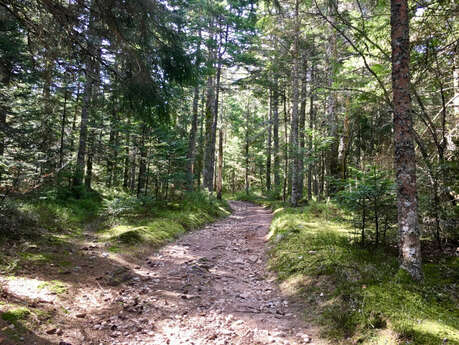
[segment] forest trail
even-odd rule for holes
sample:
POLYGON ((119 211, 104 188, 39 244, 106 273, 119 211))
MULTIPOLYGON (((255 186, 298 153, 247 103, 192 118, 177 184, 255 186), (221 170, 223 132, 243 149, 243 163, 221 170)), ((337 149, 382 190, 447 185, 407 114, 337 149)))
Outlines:
POLYGON ((320 344, 315 338, 315 330, 307 328, 302 320, 300 308, 292 306, 281 294, 276 285, 274 276, 266 270, 266 237, 272 218, 271 211, 248 203, 231 201, 233 212, 228 218, 209 225, 201 230, 192 232, 147 258, 144 265, 138 268, 137 274, 145 277, 134 282, 120 291, 116 301, 125 306, 116 312, 111 307, 103 317, 92 322, 96 330, 85 332, 89 339, 111 344, 235 344, 320 344))

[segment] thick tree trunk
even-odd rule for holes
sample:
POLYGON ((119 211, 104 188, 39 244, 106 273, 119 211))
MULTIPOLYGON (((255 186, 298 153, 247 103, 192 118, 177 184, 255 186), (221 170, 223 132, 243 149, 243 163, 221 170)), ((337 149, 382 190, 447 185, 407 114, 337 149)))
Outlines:
POLYGON ((409 63, 410 59, 409 36, 409 13, 407 0, 391 0, 391 32, 392 54, 392 79, 394 115, 395 164, 397 183, 397 197, 401 266, 416 280, 422 279, 420 232, 418 224, 416 185, 416 164, 413 140, 412 115, 410 91, 410 80, 409 63))

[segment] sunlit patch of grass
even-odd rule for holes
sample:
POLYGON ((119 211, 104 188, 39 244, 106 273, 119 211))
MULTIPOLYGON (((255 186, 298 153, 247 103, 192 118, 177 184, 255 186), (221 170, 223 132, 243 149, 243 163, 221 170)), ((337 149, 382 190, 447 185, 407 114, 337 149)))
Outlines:
POLYGON ((37 286, 38 289, 47 289, 47 290, 59 295, 64 293, 68 291, 68 286, 62 282, 57 280, 53 280, 51 281, 47 281, 42 283, 37 286))
MULTIPOLYGON (((228 205, 224 202, 218 201, 212 197, 201 193, 193 193, 188 195, 180 202, 169 202, 165 208, 153 208, 148 211, 145 209, 139 213, 142 217, 135 216, 130 212, 115 225, 101 230, 97 233, 100 241, 112 243, 111 252, 122 252, 124 247, 134 247, 140 244, 156 247, 178 237, 186 231, 198 228, 221 217, 229 214, 228 205)), ((128 207, 112 203, 110 207, 112 210, 121 209, 127 212, 128 207)), ((126 203, 132 203, 129 198, 126 203)))
POLYGON ((20 261, 20 258, 8 257, 0 253, 0 274, 4 274, 6 275, 10 274, 14 272, 18 269, 20 261))
POLYGON ((41 253, 32 253, 26 252, 24 253, 20 253, 19 255, 23 260, 32 262, 41 263, 48 263, 53 261, 54 257, 52 254, 39 252, 41 253))
POLYGON ((31 313, 29 309, 24 307, 20 307, 12 309, 11 309, 2 313, 1 316, 3 320, 13 324, 15 324, 20 321, 27 319, 31 313))
POLYGON ((103 231, 99 234, 103 240, 115 243, 119 245, 126 245, 147 244, 152 246, 156 246, 172 239, 185 232, 185 230, 183 226, 177 222, 169 219, 156 219, 148 221, 143 221, 135 225, 119 225, 103 231))
POLYGON ((440 258, 437 263, 429 263, 424 265, 425 280, 421 283, 413 283, 399 267, 396 253, 384 248, 360 247, 354 231, 343 219, 338 211, 333 209, 325 211, 325 206, 311 205, 298 209, 285 209, 276 213, 271 227, 270 238, 273 244, 271 254, 270 265, 278 274, 285 292, 300 295, 312 306, 312 310, 308 310, 310 321, 319 320, 324 327, 324 335, 333 339, 336 344, 360 343, 365 344, 399 344, 438 345, 448 338, 448 344, 459 344, 459 310, 457 306, 458 294, 456 285, 459 280, 459 258, 440 258))
POLYGON ((19 254, 20 259, 21 258, 20 262, 21 266, 26 267, 31 264, 36 264, 43 265, 52 263, 59 266, 63 268, 71 266, 71 262, 65 260, 60 256, 52 253, 42 252, 24 252, 19 254))

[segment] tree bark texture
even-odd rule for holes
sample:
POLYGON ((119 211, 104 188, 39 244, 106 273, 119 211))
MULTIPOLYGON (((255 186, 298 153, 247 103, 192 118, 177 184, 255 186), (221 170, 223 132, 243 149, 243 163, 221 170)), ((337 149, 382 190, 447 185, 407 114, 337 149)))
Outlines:
MULTIPOLYGON (((337 55, 337 33, 333 26, 336 20, 334 15, 337 5, 336 0, 328 0, 328 12, 327 16, 330 23, 329 30, 330 33, 329 38, 329 43, 327 49, 327 60, 328 68, 327 85, 329 89, 329 93, 327 101, 327 110, 328 132, 328 136, 332 139, 328 150, 326 159, 328 176, 336 178, 339 177, 338 150, 339 143, 338 142, 338 130, 336 112, 336 102, 337 104, 336 94, 332 89, 336 71, 337 55)), ((335 189, 332 184, 327 183, 327 194, 330 195, 335 193, 335 189)))
POLYGON ((272 93, 270 90, 269 101, 269 106, 268 125, 267 146, 266 168, 266 187, 267 191, 271 191, 271 166, 272 156, 271 158, 272 150, 272 97, 272 93))
POLYGON ((292 178, 291 195, 291 203, 293 206, 297 206, 299 200, 298 179, 299 172, 298 169, 298 112, 299 90, 299 68, 298 49, 299 31, 298 14, 299 0, 296 0, 295 11, 295 30, 293 58, 292 85, 292 107, 291 130, 290 140, 291 162, 290 162, 292 178))
POLYGON ((273 155, 274 157, 273 161, 274 167, 273 165, 274 175, 274 189, 276 192, 280 191, 281 185, 280 174, 279 137, 279 101, 278 82, 278 78, 276 73, 274 73, 274 81, 273 100, 272 105, 273 103, 272 115, 273 113, 273 155))
POLYGON ((208 189, 209 191, 213 191, 213 182, 214 160, 214 151, 212 148, 213 139, 212 141, 212 134, 214 119, 214 97, 215 99, 214 90, 214 81, 212 76, 209 76, 207 83, 207 89, 205 119, 205 142, 204 157, 203 178, 203 182, 204 188, 208 189))
POLYGON ((401 268, 405 269, 416 281, 422 279, 420 234, 418 224, 416 186, 416 164, 413 140, 412 115, 410 91, 410 81, 409 62, 410 58, 409 43, 409 13, 407 0, 391 0, 391 34, 392 56, 392 79, 394 114, 394 120, 395 164, 397 184, 397 199, 401 268))

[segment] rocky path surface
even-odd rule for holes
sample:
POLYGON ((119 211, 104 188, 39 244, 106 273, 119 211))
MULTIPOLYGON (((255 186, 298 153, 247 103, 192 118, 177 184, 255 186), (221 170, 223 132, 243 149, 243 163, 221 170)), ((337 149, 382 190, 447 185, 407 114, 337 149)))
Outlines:
POLYGON ((313 330, 306 327, 301 317, 301 308, 287 301, 278 290, 274 277, 266 269, 266 237, 272 217, 268 210, 243 202, 230 202, 234 212, 230 217, 184 236, 146 259, 143 265, 135 267, 136 276, 109 298, 110 307, 90 319, 82 332, 85 338, 84 344, 172 344, 242 344, 320 344, 313 335, 313 330))

